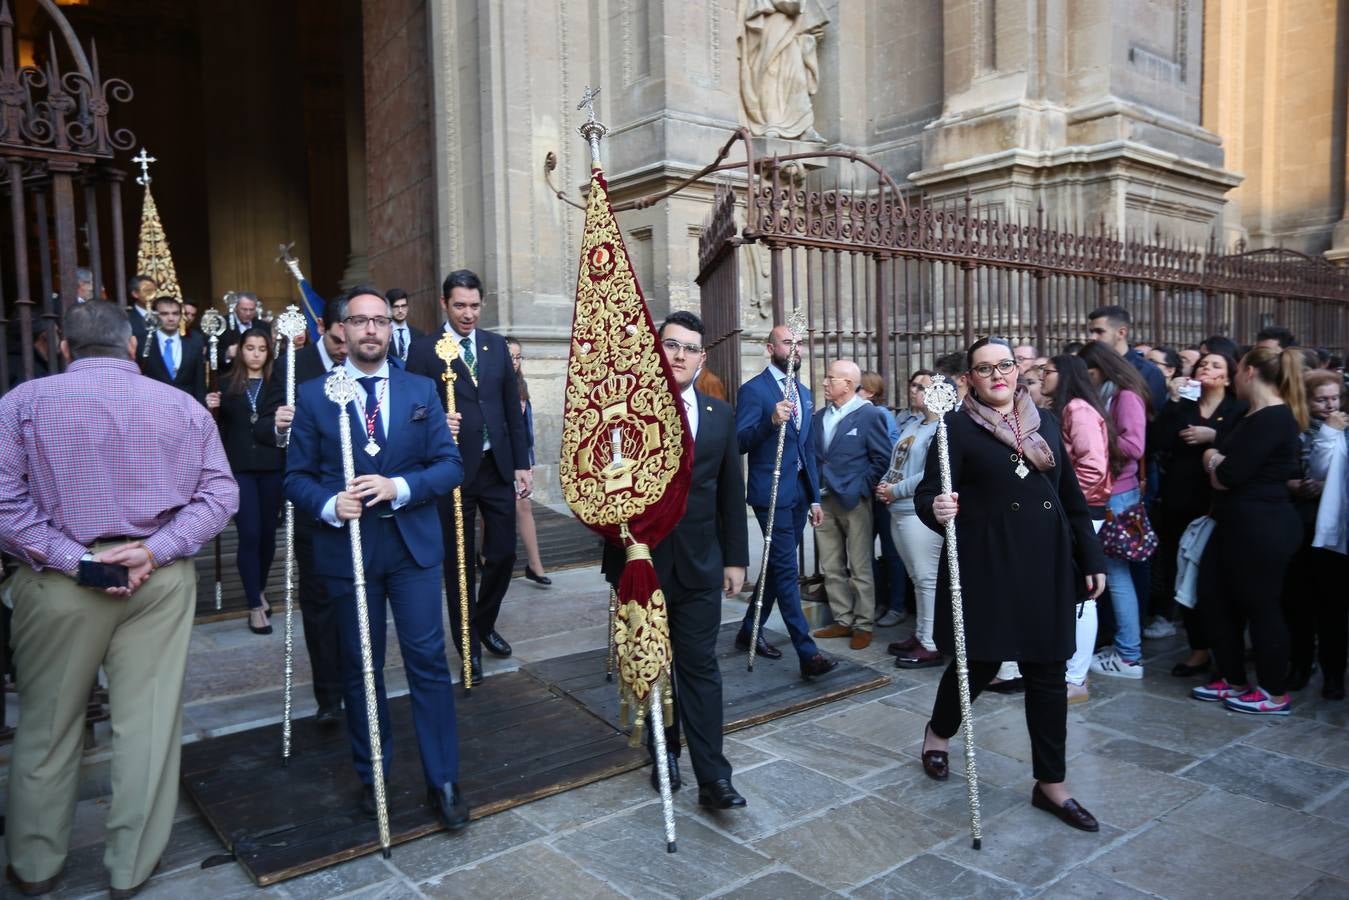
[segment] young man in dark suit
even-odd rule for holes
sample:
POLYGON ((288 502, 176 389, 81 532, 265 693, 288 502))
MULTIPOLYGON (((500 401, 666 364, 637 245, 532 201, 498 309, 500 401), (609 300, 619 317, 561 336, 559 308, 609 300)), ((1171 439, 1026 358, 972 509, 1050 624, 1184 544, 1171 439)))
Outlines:
POLYGON ((137 274, 130 279, 128 284, 129 302, 127 317, 137 341, 138 353, 144 350, 149 334, 149 326, 147 320, 147 307, 158 290, 157 283, 147 275, 137 274))
MULTIPOLYGON (((734 415, 728 404, 696 392, 693 384, 706 359, 703 322, 691 312, 677 311, 668 316, 660 328, 661 345, 681 394, 689 428, 694 438, 692 473, 685 513, 676 528, 652 549, 652 561, 665 597, 674 662, 675 724, 665 732, 671 786, 677 789, 681 783, 677 763, 682 723, 699 788, 699 804, 716 810, 745 807, 745 799, 731 786, 732 769, 723 752, 722 681, 715 652, 723 598, 740 592, 748 563, 747 517, 734 415)), ((606 544, 604 571, 616 583, 623 566, 623 552, 606 544)), ((658 786, 658 776, 653 764, 652 785, 658 786)))
POLYGON ((172 297, 157 297, 153 305, 158 318, 158 328, 147 336, 149 346, 137 354, 144 375, 187 392, 204 404, 206 395, 205 348, 200 333, 179 334, 181 306, 178 300, 172 297))
MULTIPOLYGON (((532 483, 526 432, 516 379, 504 337, 477 327, 482 307, 482 283, 476 274, 465 269, 450 273, 442 287, 442 302, 448 321, 442 330, 413 340, 408 356, 407 371, 433 378, 444 398, 444 365, 434 348, 443 333, 451 333, 460 346, 460 356, 454 361, 456 414, 449 417, 449 426, 463 457, 465 473, 461 494, 463 508, 465 567, 468 582, 472 677, 476 684, 482 679, 481 646, 498 657, 510 657, 512 649, 494 627, 511 578, 515 560, 515 501, 530 494, 532 483), (484 524, 481 544, 476 543, 475 517, 480 512, 484 524)), ((457 545, 455 540, 453 496, 441 499, 440 510, 445 543, 445 587, 454 635, 460 634, 457 545)))
POLYGON ((352 290, 343 323, 348 342, 347 373, 359 382, 358 398, 341 411, 324 393, 330 376, 306 382, 299 391, 289 445, 285 493, 301 511, 326 523, 315 532, 315 560, 337 607, 347 716, 355 766, 362 783, 361 808, 368 816, 374 812, 371 760, 348 523, 360 518, 366 592, 378 698, 379 725, 386 767, 393 756, 382 673, 386 640, 386 609, 392 609, 411 694, 414 725, 430 800, 443 824, 453 831, 468 825, 469 810, 458 789, 458 742, 452 684, 447 662, 438 590, 443 548, 435 501, 460 483, 463 470, 431 382, 390 365, 387 358, 391 316, 384 296, 366 288, 352 290), (356 477, 348 483, 343 470, 339 428, 349 429, 353 443, 356 477))
POLYGON ((407 292, 400 288, 392 288, 386 294, 392 310, 393 321, 391 343, 391 355, 396 355, 405 362, 414 338, 424 336, 424 332, 412 326, 408 321, 410 304, 407 292))
MULTIPOLYGON (((830 673, 838 664, 818 650, 802 610, 798 576, 797 550, 808 517, 815 527, 822 521, 816 460, 812 440, 811 392, 796 378, 800 358, 792 359, 798 347, 798 336, 785 324, 772 328, 766 346, 771 361, 762 373, 742 385, 737 395, 736 424, 739 449, 748 456, 747 502, 753 509, 762 530, 767 530, 780 427, 787 429, 779 472, 769 560, 760 621, 767 620, 776 601, 798 656, 803 678, 830 673), (797 393, 794 405, 787 397, 792 382, 797 393)), ((752 632, 754 612, 752 603, 745 616, 735 646, 748 651, 752 632)), ((760 636, 756 653, 772 660, 783 654, 760 636)))
MULTIPOLYGON (((316 528, 327 526, 297 509, 295 517, 295 553, 298 570, 298 594, 305 640, 312 672, 312 687, 317 705, 316 720, 325 727, 335 727, 342 719, 342 687, 337 622, 332 601, 316 569, 314 554, 314 535, 316 528)), ((328 301, 324 311, 325 330, 319 341, 299 348, 295 355, 296 387, 325 375, 334 368, 344 364, 347 352, 342 320, 346 304, 346 295, 328 301)), ((260 442, 287 447, 295 408, 285 405, 287 354, 283 351, 259 405, 259 419, 254 425, 255 435, 260 442)))

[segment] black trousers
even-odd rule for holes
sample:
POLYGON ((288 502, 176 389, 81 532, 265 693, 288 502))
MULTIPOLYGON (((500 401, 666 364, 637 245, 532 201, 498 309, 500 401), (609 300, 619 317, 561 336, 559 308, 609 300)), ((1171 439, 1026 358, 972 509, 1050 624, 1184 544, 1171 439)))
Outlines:
POLYGON ((1254 650, 1258 686, 1273 696, 1285 694, 1289 659, 1289 634, 1282 610, 1282 595, 1288 567, 1299 545, 1302 532, 1301 522, 1291 506, 1261 504, 1255 508, 1235 509, 1216 524, 1200 565, 1198 584, 1200 599, 1218 671, 1231 685, 1247 685, 1244 633, 1248 625, 1254 650))
MULTIPOLYGON (((479 656, 481 637, 495 630, 501 605, 512 578, 516 556, 515 490, 512 483, 502 480, 490 449, 484 456, 473 479, 461 487, 463 516, 465 565, 469 606, 471 654, 479 656), (480 512, 483 520, 483 532, 480 550, 477 541, 476 517, 480 512), (478 562, 480 554, 483 561, 480 572, 478 562)), ((445 548, 444 574, 447 603, 452 630, 448 639, 462 654, 458 562, 453 494, 440 498, 438 505, 445 548)))
MULTIPOLYGON (((722 779, 730 780, 732 769, 723 752, 723 723, 722 682, 716 655, 716 639, 720 629, 721 593, 719 587, 701 591, 687 591, 676 588, 665 593, 674 661, 674 724, 665 730, 667 750, 679 754, 681 726, 687 741, 695 776, 700 786, 722 779)), ((648 719, 648 750, 654 752, 650 729, 653 723, 648 719)))
POLYGON ((1310 670, 1314 658, 1319 658, 1324 677, 1329 682, 1343 679, 1346 667, 1347 627, 1349 616, 1349 558, 1333 551, 1304 545, 1294 557, 1288 571, 1283 606, 1290 633, 1290 670, 1310 670))
POLYGON ((295 517, 295 549, 298 572, 298 593, 305 641, 312 669, 314 696, 320 708, 339 708, 343 695, 340 660, 341 648, 336 614, 324 580, 316 574, 314 561, 313 534, 316 527, 329 527, 313 521, 297 510, 295 517))
MULTIPOLYGON (((1019 666, 1025 686, 1024 704, 1026 721, 1031 744, 1034 779, 1044 783, 1061 783, 1066 778, 1066 723, 1067 705, 1065 676, 1066 662, 1033 662, 1019 661, 1019 666)), ((962 724, 955 659, 944 671, 936 696, 930 726, 936 736, 948 739, 956 734, 962 724)), ((968 664, 971 703, 995 676, 1002 663, 970 660, 968 664)))

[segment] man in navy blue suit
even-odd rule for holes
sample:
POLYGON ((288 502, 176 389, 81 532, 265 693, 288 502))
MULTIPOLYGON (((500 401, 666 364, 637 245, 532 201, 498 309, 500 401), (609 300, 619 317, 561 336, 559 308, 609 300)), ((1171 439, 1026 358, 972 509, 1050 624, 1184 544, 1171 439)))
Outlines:
POLYGON ((342 651, 341 669, 355 768, 362 781, 361 808, 368 817, 374 815, 371 763, 348 521, 360 518, 365 581, 378 701, 379 723, 386 770, 392 755, 383 669, 386 634, 386 596, 392 610, 411 693, 413 717, 430 802, 445 826, 453 831, 467 825, 469 810, 458 789, 458 744, 454 702, 439 601, 443 546, 436 502, 462 481, 463 467, 431 381, 388 364, 392 314, 384 297, 371 288, 356 288, 350 293, 343 322, 348 354, 344 367, 362 388, 356 401, 340 412, 324 395, 325 375, 300 386, 290 436, 285 493, 304 513, 322 521, 313 537, 315 562, 336 608, 342 651), (350 429, 357 477, 345 484, 338 427, 350 429))
MULTIPOLYGON (((767 538, 768 517, 780 427, 786 427, 767 571, 759 574, 765 581, 760 623, 767 619, 776 601, 798 656, 803 678, 832 672, 838 663, 820 652, 812 639, 802 610, 798 578, 797 549, 808 516, 815 527, 822 519, 816 461, 811 440, 811 392, 797 380, 799 339, 787 325, 777 325, 771 330, 766 346, 771 361, 764 371, 740 387, 735 411, 739 450, 748 456, 747 500, 767 538), (789 398, 790 382, 795 382, 795 404, 789 398)), ((736 640, 736 647, 748 651, 752 633, 754 611, 751 603, 736 640)), ((760 635, 757 654, 774 660, 783 654, 760 635)))
MULTIPOLYGON (((465 567, 468 583, 472 677, 475 684, 482 679, 481 647, 500 657, 510 657, 512 648, 496 630, 497 617, 514 571, 516 538, 515 499, 528 497, 533 486, 528 444, 517 381, 503 336, 478 327, 482 306, 482 284, 476 273, 460 269, 447 276, 442 287, 442 303, 448 320, 443 329, 414 339, 407 358, 407 370, 431 378, 443 394, 445 365, 434 349, 443 332, 451 332, 460 345, 460 356, 454 361, 456 413, 449 425, 463 458, 464 476, 461 497, 463 507, 465 567), (484 522, 481 544, 476 541, 475 518, 479 512, 484 522)), ((449 613, 454 635, 461 634, 457 548, 454 537, 454 497, 446 495, 439 504, 446 543, 444 573, 449 613)))

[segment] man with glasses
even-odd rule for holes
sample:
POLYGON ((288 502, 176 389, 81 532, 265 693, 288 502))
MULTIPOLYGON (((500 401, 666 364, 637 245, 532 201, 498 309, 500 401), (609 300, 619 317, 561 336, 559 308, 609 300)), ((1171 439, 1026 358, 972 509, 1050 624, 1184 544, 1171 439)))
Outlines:
POLYGON ((1035 366, 1038 355, 1035 346, 1022 344, 1013 348, 1013 355, 1020 375, 1026 374, 1029 370, 1035 366))
MULTIPOLYGON (((682 786, 677 762, 682 724, 699 788, 699 805, 720 810, 744 807, 747 803, 731 784, 732 769, 723 752, 723 712, 721 676, 716 656, 716 640, 720 627, 722 599, 740 592, 749 563, 744 490, 734 416, 728 404, 695 391, 694 384, 706 359, 703 322, 690 311, 670 313, 660 328, 661 346, 678 388, 693 442, 692 474, 685 512, 675 529, 651 550, 652 562, 665 597, 674 663, 675 724, 666 730, 667 760, 655 760, 652 742, 648 736, 648 751, 653 753, 652 787, 659 791, 657 764, 668 765, 672 790, 682 786)), ((616 585, 623 567, 623 551, 606 543, 604 573, 616 585)))
MULTIPOLYGON (((801 674, 807 678, 829 673, 838 663, 819 651, 812 638, 801 605, 797 551, 807 519, 816 527, 822 519, 817 468, 812 439, 811 392, 797 379, 800 363, 798 336, 786 325, 776 325, 770 332, 766 345, 770 365, 739 388, 735 413, 739 451, 747 455, 747 499, 766 537, 780 427, 787 429, 780 466, 768 565, 763 592, 761 623, 769 616, 776 601, 798 656, 801 674)), ((752 634, 754 610, 750 605, 735 643, 739 649, 748 650, 752 634)), ((779 659, 783 653, 761 636, 755 653, 770 659, 779 659)))
POLYGON ((410 304, 407 292, 400 288, 391 288, 386 295, 391 306, 393 323, 392 327, 391 350, 401 360, 405 362, 413 339, 422 336, 423 332, 408 323, 410 304))
POLYGON ((235 322, 233 326, 226 329, 219 339, 217 346, 220 354, 221 367, 225 368, 232 364, 244 335, 253 328, 259 328, 270 332, 270 325, 258 317, 259 302, 255 293, 245 291, 236 294, 234 313, 235 322))
POLYGON ((387 609, 392 610, 411 696, 412 716, 430 803, 444 826, 453 831, 467 826, 470 812, 458 788, 458 745, 452 682, 447 663, 439 595, 443 544, 434 500, 449 495, 462 479, 463 467, 443 415, 438 411, 435 384, 388 363, 391 313, 383 296, 371 288, 352 289, 342 323, 347 342, 346 373, 359 384, 356 399, 341 411, 324 395, 328 375, 300 386, 289 439, 285 492, 299 510, 322 521, 314 535, 315 562, 336 610, 341 648, 341 671, 354 764, 362 785, 359 801, 361 814, 373 819, 375 810, 359 625, 348 523, 360 519, 366 595, 386 778, 393 751, 383 679, 387 609), (343 470, 340 427, 359 434, 353 449, 356 477, 348 482, 343 470))
POLYGON ((880 410, 857 393, 862 370, 851 360, 838 360, 831 364, 823 383, 827 404, 815 414, 814 443, 819 468, 822 515, 816 534, 821 567, 825 580, 825 589, 834 622, 814 632, 814 638, 850 638, 850 647, 856 651, 869 646, 874 628, 875 590, 872 564, 874 544, 872 494, 889 463, 891 446, 886 424, 880 410))
MULTIPOLYGON (((460 269, 448 275, 443 284, 441 302, 448 320, 443 330, 414 339, 407 359, 407 370, 433 378, 443 394, 445 365, 434 350, 442 333, 451 333, 460 346, 460 356, 454 361, 456 414, 449 416, 449 426, 463 457, 465 474, 461 492, 464 533, 465 568, 469 595, 471 675, 475 684, 482 680, 481 647, 499 657, 509 657, 513 650, 495 628, 501 605, 512 577, 515 563, 516 528, 515 509, 516 499, 529 497, 533 485, 524 419, 519 399, 518 386, 504 337, 477 327, 482 309, 482 284, 476 273, 460 269), (476 540, 475 518, 480 513, 484 522, 481 545, 476 540)), ((457 547, 454 528, 455 514, 452 496, 444 496, 439 503, 446 546, 444 570, 448 608, 455 636, 460 635, 457 547)))

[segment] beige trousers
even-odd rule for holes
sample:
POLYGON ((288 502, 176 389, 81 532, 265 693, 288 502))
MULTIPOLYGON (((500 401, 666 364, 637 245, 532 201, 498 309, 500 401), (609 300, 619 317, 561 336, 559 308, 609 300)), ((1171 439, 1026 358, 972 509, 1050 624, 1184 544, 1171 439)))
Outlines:
POLYGON ((128 599, 81 587, 64 574, 23 569, 13 577, 12 644, 19 690, 20 714, 12 749, 5 841, 10 864, 21 879, 36 882, 56 876, 65 862, 77 796, 85 707, 99 667, 105 668, 109 685, 113 756, 111 766, 112 799, 106 826, 105 863, 113 889, 132 888, 149 878, 168 842, 176 808, 180 762, 182 686, 196 599, 195 568, 190 560, 180 560, 157 571, 128 599))
POLYGON ((872 563, 875 553, 872 504, 868 498, 861 499, 851 510, 846 510, 831 494, 822 499, 823 521, 816 531, 820 565, 824 577, 826 594, 835 622, 860 631, 872 631, 874 627, 875 595, 872 563))

